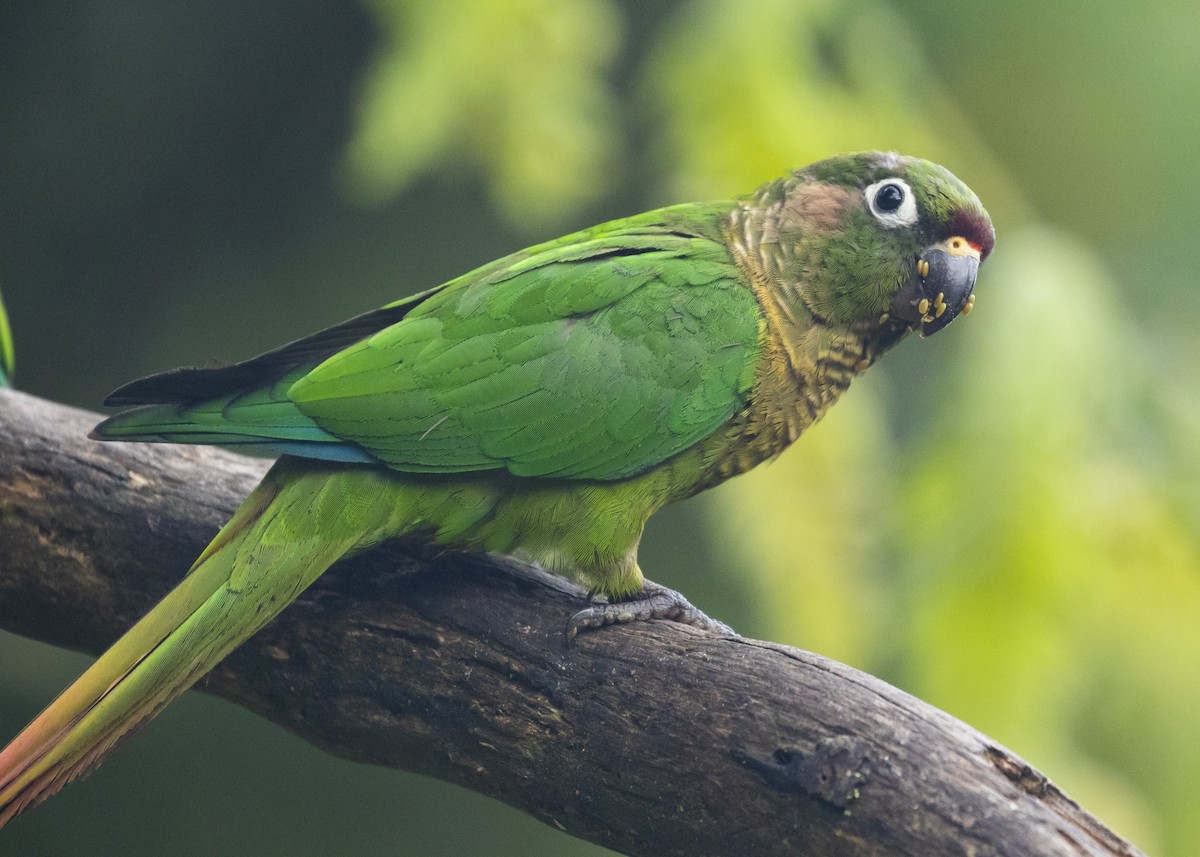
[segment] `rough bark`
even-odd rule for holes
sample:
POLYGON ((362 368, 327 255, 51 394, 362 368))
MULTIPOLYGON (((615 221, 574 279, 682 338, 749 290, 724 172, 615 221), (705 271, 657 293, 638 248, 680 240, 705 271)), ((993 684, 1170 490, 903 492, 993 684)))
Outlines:
MULTIPOLYGON (((582 604, 580 590, 543 572, 484 557, 434 555, 397 543, 336 565, 312 589, 202 681, 202 689, 235 701, 339 756, 427 773, 498 798, 572 834, 631 855, 1021 855, 1137 855, 1139 851, 1113 834, 1026 763, 968 726, 873 677, 805 651, 745 638, 713 636, 666 621, 601 630, 566 646, 563 624, 582 604)), ((96 416, 9 391, 0 391, 0 627, 85 652, 99 652, 170 587, 265 469, 265 463, 207 448, 95 443, 85 437, 96 416)))

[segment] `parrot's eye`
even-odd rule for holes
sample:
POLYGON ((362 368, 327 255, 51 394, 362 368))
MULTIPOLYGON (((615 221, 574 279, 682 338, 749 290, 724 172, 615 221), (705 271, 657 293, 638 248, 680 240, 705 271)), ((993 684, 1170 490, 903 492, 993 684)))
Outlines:
POLYGON ((900 208, 905 198, 904 190, 896 184, 890 182, 877 190, 875 196, 875 205, 876 209, 882 212, 893 212, 900 208))
POLYGON ((911 225, 917 221, 917 213, 915 200, 910 187, 902 179, 890 178, 872 184, 865 191, 866 201, 871 212, 882 225, 889 228, 894 228, 911 225))

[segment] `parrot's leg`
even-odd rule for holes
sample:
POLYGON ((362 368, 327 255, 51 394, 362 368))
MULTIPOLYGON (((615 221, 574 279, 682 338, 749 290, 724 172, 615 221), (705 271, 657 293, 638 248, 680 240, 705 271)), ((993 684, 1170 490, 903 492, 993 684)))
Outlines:
POLYGON ((642 589, 635 592, 624 600, 603 604, 595 604, 576 613, 568 620, 566 632, 569 641, 573 640, 581 633, 616 624, 624 624, 637 621, 664 619, 690 625, 706 631, 737 636, 735 631, 723 623, 709 617, 693 605, 681 593, 649 581, 645 581, 642 589))

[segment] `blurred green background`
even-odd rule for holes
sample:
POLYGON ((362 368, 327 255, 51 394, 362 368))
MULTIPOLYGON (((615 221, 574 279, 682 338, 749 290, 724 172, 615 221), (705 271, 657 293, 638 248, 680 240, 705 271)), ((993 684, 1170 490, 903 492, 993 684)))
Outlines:
MULTIPOLYGON (((532 242, 669 202, 728 196, 838 150, 895 149, 944 162, 980 194, 997 223, 999 247, 981 275, 976 312, 930 342, 906 342, 779 462, 656 517, 644 542, 642 567, 746 633, 811 648, 876 674, 970 722, 1039 766, 1075 798, 1153 855, 1185 857, 1200 837, 1200 443, 1200 310, 1195 222, 1200 214, 1200 12, 1184 0, 952 3, 945 0, 522 0, 199 2, 11 0, 0 6, 0 278, 18 346, 18 387, 92 409, 121 381, 178 365, 244 357, 445 279, 532 242)), ((602 853, 489 800, 427 779, 335 760, 228 703, 189 693, 97 773, 0 833, 0 854, 565 855, 602 853)), ((0 638, 0 734, 14 734, 87 660, 5 635, 0 638)))

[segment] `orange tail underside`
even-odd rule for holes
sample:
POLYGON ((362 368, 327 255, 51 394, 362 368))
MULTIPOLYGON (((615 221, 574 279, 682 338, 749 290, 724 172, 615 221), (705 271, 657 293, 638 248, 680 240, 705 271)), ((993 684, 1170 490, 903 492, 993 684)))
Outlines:
MULTIPOLYGON (((248 499, 200 557, 186 578, 89 668, 0 752, 0 828, 19 813, 52 795, 68 783, 92 770, 123 738, 152 717, 215 664, 214 649, 200 646, 187 653, 167 651, 187 647, 188 637, 195 637, 203 628, 188 629, 220 595, 229 578, 229 562, 211 561, 258 520, 276 493, 264 483, 248 499)), ((228 651, 235 643, 218 647, 228 651)))

